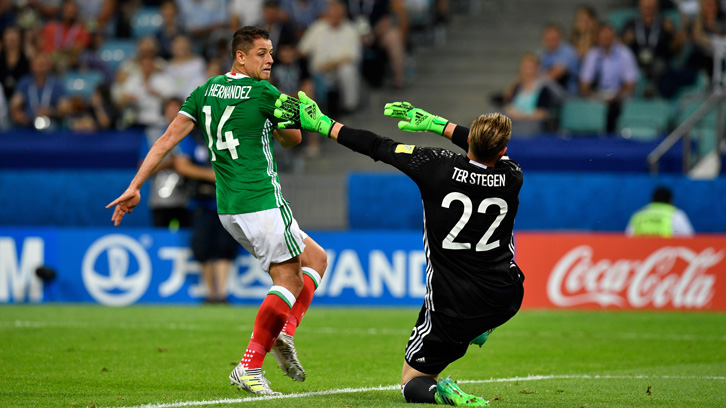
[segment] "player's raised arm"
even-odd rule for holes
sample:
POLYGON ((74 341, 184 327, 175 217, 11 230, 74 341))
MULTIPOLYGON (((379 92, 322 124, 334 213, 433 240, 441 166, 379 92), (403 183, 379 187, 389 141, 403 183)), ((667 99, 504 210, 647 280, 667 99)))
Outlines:
POLYGON ((298 93, 300 100, 282 94, 276 102, 275 116, 282 120, 277 124, 281 128, 289 128, 300 127, 305 130, 321 134, 358 153, 366 155, 377 161, 381 161, 397 168, 412 177, 407 171, 407 163, 413 156, 415 146, 402 144, 369 131, 347 127, 333 120, 321 112, 316 102, 308 97, 303 91, 298 93))
POLYGON ((457 125, 442 117, 430 113, 422 109, 417 108, 408 102, 392 102, 386 104, 384 108, 384 115, 390 117, 402 119, 398 124, 399 129, 411 132, 415 132, 428 131, 445 137, 464 150, 468 150, 468 137, 469 129, 465 127, 457 125))
POLYGON ((126 213, 131 213, 141 200, 140 188, 152 173, 155 168, 159 165, 176 144, 178 144, 187 134, 193 130, 195 124, 192 119, 184 115, 177 115, 165 132, 153 145, 146 156, 143 162, 129 186, 123 194, 106 206, 106 208, 116 207, 112 216, 112 220, 114 226, 118 226, 126 213))

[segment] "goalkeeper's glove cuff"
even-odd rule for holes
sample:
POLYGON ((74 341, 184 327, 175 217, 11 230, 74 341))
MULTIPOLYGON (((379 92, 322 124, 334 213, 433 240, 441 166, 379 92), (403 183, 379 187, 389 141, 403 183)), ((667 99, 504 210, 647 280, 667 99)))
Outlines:
POLYGON ((327 116, 322 116, 318 122, 316 132, 322 134, 328 138, 330 138, 330 134, 334 125, 337 122, 331 118, 327 116))
POLYGON ((446 127, 449 122, 448 120, 440 116, 432 115, 431 123, 429 125, 427 130, 442 136, 446 127))

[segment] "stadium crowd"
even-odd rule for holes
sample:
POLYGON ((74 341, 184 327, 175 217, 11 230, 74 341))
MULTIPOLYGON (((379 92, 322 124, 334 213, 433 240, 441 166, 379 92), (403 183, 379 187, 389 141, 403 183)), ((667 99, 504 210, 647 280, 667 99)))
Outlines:
MULTIPOLYGON (((575 10, 572 27, 568 30, 556 23, 547 23, 541 31, 541 48, 522 57, 517 77, 502 93, 494 95, 491 100, 516 122, 517 134, 535 134, 544 130, 555 130, 562 126, 562 107, 566 102, 575 100, 598 101, 606 106, 606 132, 622 131, 621 112, 625 101, 675 101, 706 89, 714 69, 714 47, 712 38, 726 36, 726 2, 718 0, 635 0, 632 8, 613 11, 606 18, 600 18, 592 7, 583 4, 575 10)), ((655 129, 656 134, 668 129, 655 129)))
MULTIPOLYGON (((400 89, 406 85, 406 62, 415 44, 410 35, 416 25, 443 26, 447 18, 448 0, 171 0, 23 0, 0 0, 0 78, 3 88, 0 98, 0 128, 66 129, 77 132, 156 126, 163 122, 163 104, 170 98, 184 98, 210 76, 224 73, 232 64, 227 45, 232 32, 243 25, 257 25, 270 31, 275 46, 275 74, 271 81, 283 92, 293 94, 300 89, 315 97, 332 116, 354 112, 361 106, 362 85, 400 89)), ((562 129, 563 104, 572 99, 595 100, 607 105, 607 132, 620 131, 618 119, 626 99, 677 101, 691 90, 705 88, 714 66, 711 36, 726 36, 726 0, 635 0, 630 10, 617 10, 600 19, 593 8, 584 4, 574 11, 572 27, 567 30, 557 23, 545 24, 541 34, 542 48, 522 56, 516 80, 492 100, 514 120, 517 135, 562 129)), ((310 137, 307 150, 311 156, 317 153, 317 139, 310 137)))
POLYGON ((439 0, 436 8, 427 0, 346 0, 331 2, 327 0, 86 0, 0 0, 0 31, 3 37, 0 52, 0 78, 4 87, 0 97, 0 115, 3 128, 67 129, 78 132, 125 128, 133 126, 148 127, 164 122, 162 106, 168 98, 185 98, 209 77, 225 72, 232 65, 228 43, 232 33, 241 26, 253 25, 268 29, 275 45, 276 73, 272 81, 281 91, 291 93, 303 90, 323 101, 337 98, 330 108, 341 107, 342 113, 355 110, 359 105, 361 82, 365 80, 372 86, 403 87, 406 55, 412 47, 408 40, 409 16, 416 20, 419 13, 429 14, 439 22, 443 21, 447 1, 439 0))

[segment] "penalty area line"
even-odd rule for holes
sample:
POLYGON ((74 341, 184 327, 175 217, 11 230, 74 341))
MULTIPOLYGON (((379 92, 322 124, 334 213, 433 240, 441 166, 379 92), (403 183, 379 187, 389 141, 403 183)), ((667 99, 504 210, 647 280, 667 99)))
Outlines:
MULTIPOLYGON (((322 396, 342 394, 350 394, 375 391, 390 391, 397 390, 401 387, 397 384, 385 386, 353 388, 346 388, 299 393, 264 396, 253 396, 242 398, 232 398, 212 400, 190 401, 184 401, 168 403, 156 403, 131 406, 121 408, 177 408, 240 403, 284 399, 302 398, 313 396, 322 396)), ((535 381, 559 379, 673 379, 696 379, 705 380, 726 381, 726 376, 674 376, 624 375, 620 376, 616 375, 531 375, 525 377, 493 378, 482 380, 458 380, 457 382, 463 384, 478 384, 491 383, 535 381)))

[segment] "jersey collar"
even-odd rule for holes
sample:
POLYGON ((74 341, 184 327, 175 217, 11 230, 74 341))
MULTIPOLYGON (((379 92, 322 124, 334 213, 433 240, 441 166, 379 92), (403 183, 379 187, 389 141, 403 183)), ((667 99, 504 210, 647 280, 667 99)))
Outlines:
POLYGON ((486 169, 488 168, 487 166, 481 163, 479 163, 470 159, 470 161, 469 159, 470 164, 486 169))
POLYGON ((249 78, 249 76, 243 74, 231 72, 228 72, 224 75, 227 76, 229 78, 234 79, 249 78))

